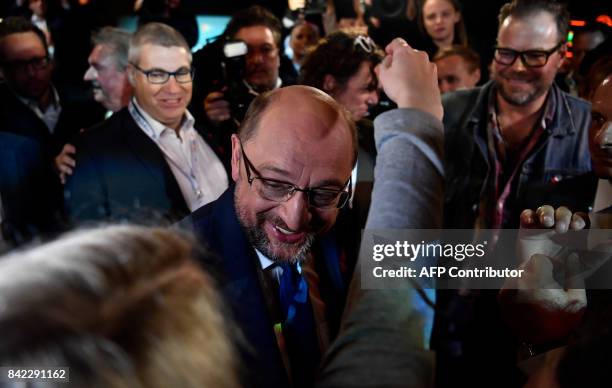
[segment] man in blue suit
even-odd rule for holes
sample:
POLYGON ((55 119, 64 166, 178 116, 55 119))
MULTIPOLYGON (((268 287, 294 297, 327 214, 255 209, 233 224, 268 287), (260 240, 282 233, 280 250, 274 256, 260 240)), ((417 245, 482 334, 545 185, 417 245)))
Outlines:
POLYGON ((321 356, 337 332, 346 292, 342 266, 344 256, 332 229, 340 210, 347 202, 350 195, 350 178, 357 154, 355 127, 349 115, 332 98, 316 89, 304 86, 291 86, 262 95, 253 102, 237 135, 232 135, 231 173, 234 184, 216 201, 196 211, 191 217, 196 233, 222 260, 225 277, 223 288, 251 350, 245 354, 247 369, 255 375, 248 382, 254 386, 279 387, 312 385, 321 356))

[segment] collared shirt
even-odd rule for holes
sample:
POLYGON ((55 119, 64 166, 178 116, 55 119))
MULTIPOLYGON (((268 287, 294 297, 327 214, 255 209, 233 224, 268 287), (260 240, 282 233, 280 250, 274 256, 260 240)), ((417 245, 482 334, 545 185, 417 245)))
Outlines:
POLYGON ((270 268, 270 272, 278 284, 280 284, 280 279, 283 272, 283 268, 275 265, 276 264, 261 252, 259 250, 255 249, 257 255, 262 269, 264 272, 270 268))
POLYGON ((541 139, 543 134, 552 123, 558 101, 554 93, 550 91, 544 104, 544 109, 541 117, 537 122, 521 148, 513 153, 509 153, 498 124, 496 104, 497 89, 493 88, 489 97, 488 114, 487 140, 490 166, 493 191, 485 194, 481 201, 481 212, 476 224, 480 227, 495 229, 502 228, 506 223, 512 212, 513 203, 517 180, 523 164, 530 155, 541 139))
MULTIPOLYGON (((245 80, 243 78, 243 83, 246 87, 248 91, 252 94, 256 96, 260 94, 253 88, 251 84, 250 84, 245 80)), ((277 77, 276 83, 273 89, 271 90, 274 90, 280 88, 282 85, 282 79, 279 77, 277 77)))
POLYGON ((52 97, 51 102, 47 108, 44 112, 41 110, 39 105, 37 101, 16 94, 19 100, 21 101, 37 115, 45 124, 52 134, 59 120, 59 117, 61 113, 61 106, 59 96, 56 89, 51 85, 52 97))
POLYGON ((178 184, 189 209, 193 211, 217 199, 228 188, 228 178, 222 163, 211 148, 194 129, 194 118, 187 110, 178 132, 164 125, 150 116, 145 110, 140 107, 134 97, 128 107, 130 113, 140 128, 147 136, 151 138, 160 149, 178 184))

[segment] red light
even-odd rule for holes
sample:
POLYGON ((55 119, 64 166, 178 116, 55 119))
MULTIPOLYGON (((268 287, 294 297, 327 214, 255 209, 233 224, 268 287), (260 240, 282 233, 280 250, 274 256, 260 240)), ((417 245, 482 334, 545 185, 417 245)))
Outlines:
POLYGON ((612 28, 612 19, 610 16, 606 15, 601 15, 596 18, 596 22, 598 22, 606 25, 612 28))
POLYGON ((578 27, 584 27, 586 24, 587 23, 583 20, 571 20, 570 23, 571 26, 578 27))

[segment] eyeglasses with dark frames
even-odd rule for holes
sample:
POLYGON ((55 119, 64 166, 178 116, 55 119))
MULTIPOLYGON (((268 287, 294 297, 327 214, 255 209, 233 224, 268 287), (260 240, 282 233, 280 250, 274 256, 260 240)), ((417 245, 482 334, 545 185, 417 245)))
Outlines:
POLYGON ((534 68, 542 67, 546 65, 551 55, 560 49, 564 43, 564 41, 562 41, 549 50, 531 50, 519 51, 509 48, 496 46, 495 48, 494 59, 497 63, 508 66, 512 66, 519 56, 524 66, 534 68))
POLYGON ((341 208, 345 206, 351 195, 351 177, 347 182, 344 189, 339 190, 323 188, 300 188, 288 182, 269 178, 263 178, 248 158, 245 153, 241 142, 241 150, 244 161, 248 184, 263 198, 275 202, 286 202, 297 192, 301 192, 305 193, 309 205, 315 208, 322 209, 341 208), (251 171, 257 175, 252 177, 251 171))
POLYGON ((5 62, 2 63, 2 66, 10 68, 16 70, 23 70, 27 68, 32 68, 36 70, 41 70, 47 67, 50 63, 50 59, 47 55, 42 57, 35 57, 28 60, 17 60, 5 62))
POLYGON ((172 75, 174 77, 177 83, 191 83, 194 78, 194 70, 191 68, 183 67, 174 72, 168 72, 164 70, 158 69, 144 70, 134 63, 130 61, 130 65, 145 75, 148 81, 152 84, 163 84, 167 82, 172 75))

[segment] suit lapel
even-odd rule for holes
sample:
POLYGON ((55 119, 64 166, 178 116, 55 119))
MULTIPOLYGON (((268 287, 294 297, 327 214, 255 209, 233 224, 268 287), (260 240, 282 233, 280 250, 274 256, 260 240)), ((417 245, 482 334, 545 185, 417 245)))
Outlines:
MULTIPOLYGON (((195 219, 196 229, 202 231, 209 247, 221 257, 226 278, 223 289, 226 296, 234 309, 237 319, 248 341, 257 354, 247 355, 247 364, 260 374, 267 387, 288 386, 288 380, 273 328, 273 323, 259 277, 259 261, 237 218, 234 203, 234 191, 231 187, 215 202, 207 221, 201 222, 195 219)), ((344 286, 339 264, 339 253, 333 234, 317 238, 308 267, 314 270, 316 276, 310 276, 309 282, 317 281, 313 288, 322 297, 315 303, 319 310, 315 312, 320 346, 325 348, 329 340, 328 332, 333 340, 336 333, 343 307, 344 295, 344 286)))
POLYGON ((156 180, 161 186, 165 187, 167 196, 175 209, 184 214, 188 214, 190 212, 177 182, 161 151, 154 141, 147 136, 135 123, 127 109, 125 109, 116 114, 122 115, 122 133, 128 147, 136 157, 141 162, 152 179, 156 180))
POLYGON ((230 188, 218 199, 211 215, 211 226, 212 236, 208 242, 213 250, 220 254, 223 260, 223 265, 227 281, 224 285, 224 292, 234 309, 238 321, 245 336, 256 354, 246 355, 247 363, 253 363, 254 370, 261 374, 262 380, 271 386, 288 386, 288 381, 276 340, 271 319, 258 276, 258 260, 254 251, 237 219, 234 204, 233 195, 234 191, 230 188))

